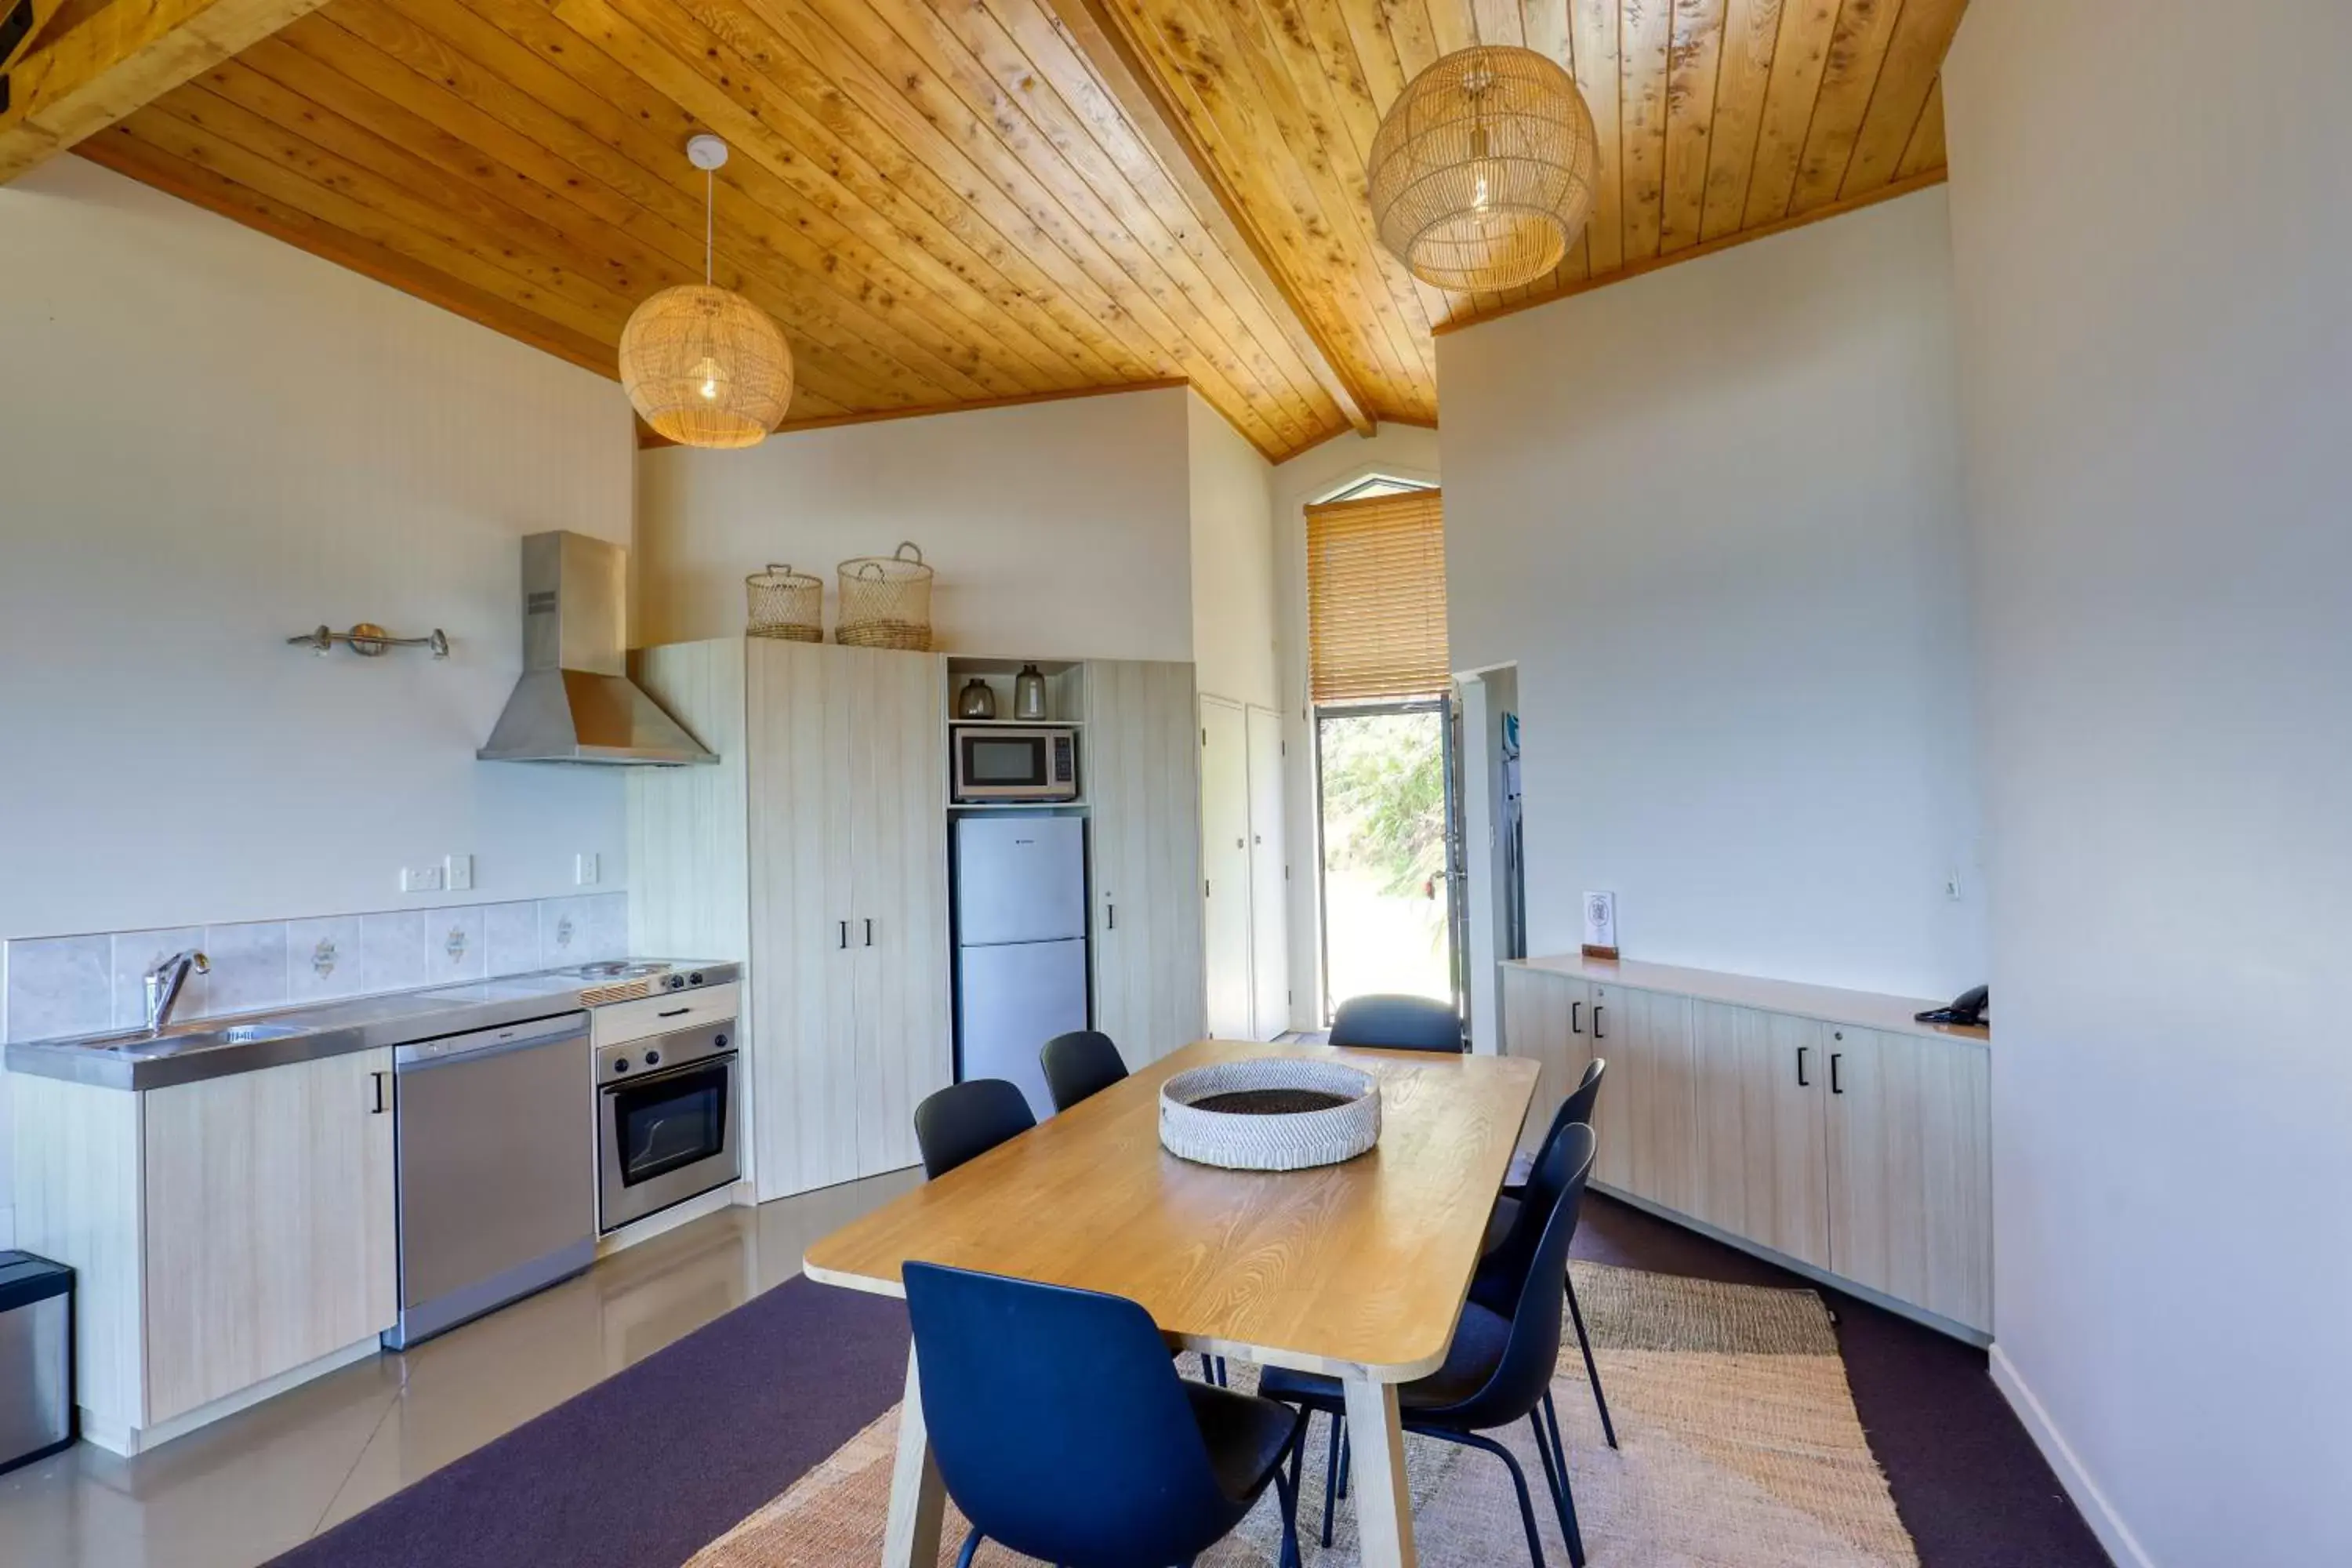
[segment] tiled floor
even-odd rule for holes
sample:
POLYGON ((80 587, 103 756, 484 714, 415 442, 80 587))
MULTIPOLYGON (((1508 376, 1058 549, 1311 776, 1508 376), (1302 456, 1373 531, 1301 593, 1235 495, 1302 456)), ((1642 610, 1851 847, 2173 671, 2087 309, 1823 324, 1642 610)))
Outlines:
POLYGON ((920 1173, 909 1172, 704 1218, 604 1260, 579 1278, 416 1348, 357 1364, 127 1462, 88 1446, 0 1478, 0 1564, 45 1568, 250 1568, 528 1420, 797 1273, 804 1247, 822 1235, 914 1184, 920 1173))

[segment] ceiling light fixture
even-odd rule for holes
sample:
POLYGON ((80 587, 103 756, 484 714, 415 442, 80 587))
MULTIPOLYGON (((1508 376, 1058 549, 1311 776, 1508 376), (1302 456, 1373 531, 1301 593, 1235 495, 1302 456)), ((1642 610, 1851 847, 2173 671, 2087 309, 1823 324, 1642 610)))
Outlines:
POLYGON ((721 139, 705 134, 689 139, 687 156, 706 176, 706 281, 665 289, 641 302, 624 327, 619 347, 620 379, 633 406, 652 428, 672 441, 692 447, 728 448, 755 446, 782 422, 790 405, 794 381, 792 353, 782 331, 765 311, 740 294, 712 283, 715 171, 727 161, 729 150, 721 139))
POLYGON ((1369 158, 1369 201, 1381 242, 1424 282, 1455 292, 1493 291, 1531 282, 1558 267, 1582 229, 1591 205, 1597 165, 1597 140, 1590 110, 1570 76, 1550 58, 1528 48, 1476 42, 1437 60, 1408 84, 1378 129, 1369 158))

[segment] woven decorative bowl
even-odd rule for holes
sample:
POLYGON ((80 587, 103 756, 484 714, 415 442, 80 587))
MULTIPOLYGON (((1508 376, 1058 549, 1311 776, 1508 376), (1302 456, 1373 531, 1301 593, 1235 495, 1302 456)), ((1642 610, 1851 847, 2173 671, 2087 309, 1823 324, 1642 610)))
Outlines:
POLYGON ((1360 1155, 1377 1143, 1381 1122, 1379 1083, 1368 1074, 1338 1063, 1292 1058, 1265 1058, 1222 1063, 1178 1074, 1162 1084, 1159 1133, 1163 1147, 1183 1159, 1228 1169, 1280 1172, 1335 1164, 1360 1155))

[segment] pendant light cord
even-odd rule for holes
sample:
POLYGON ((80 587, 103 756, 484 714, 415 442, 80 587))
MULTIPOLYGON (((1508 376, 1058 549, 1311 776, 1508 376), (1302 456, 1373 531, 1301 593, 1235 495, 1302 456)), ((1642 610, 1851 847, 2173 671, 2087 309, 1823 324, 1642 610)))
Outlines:
POLYGON ((711 286, 713 279, 713 264, 715 187, 715 172, 706 169, 706 286, 711 286))

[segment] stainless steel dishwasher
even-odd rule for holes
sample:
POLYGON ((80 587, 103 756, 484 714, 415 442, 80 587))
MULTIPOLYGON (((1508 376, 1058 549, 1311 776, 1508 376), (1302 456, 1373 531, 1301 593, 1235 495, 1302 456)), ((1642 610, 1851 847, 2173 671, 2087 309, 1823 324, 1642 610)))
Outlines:
POLYGON ((400 1319, 381 1339, 387 1348, 401 1349, 578 1272, 593 1260, 597 1233, 593 1092, 588 1015, 576 1013, 402 1045, 394 1052, 400 1319))

